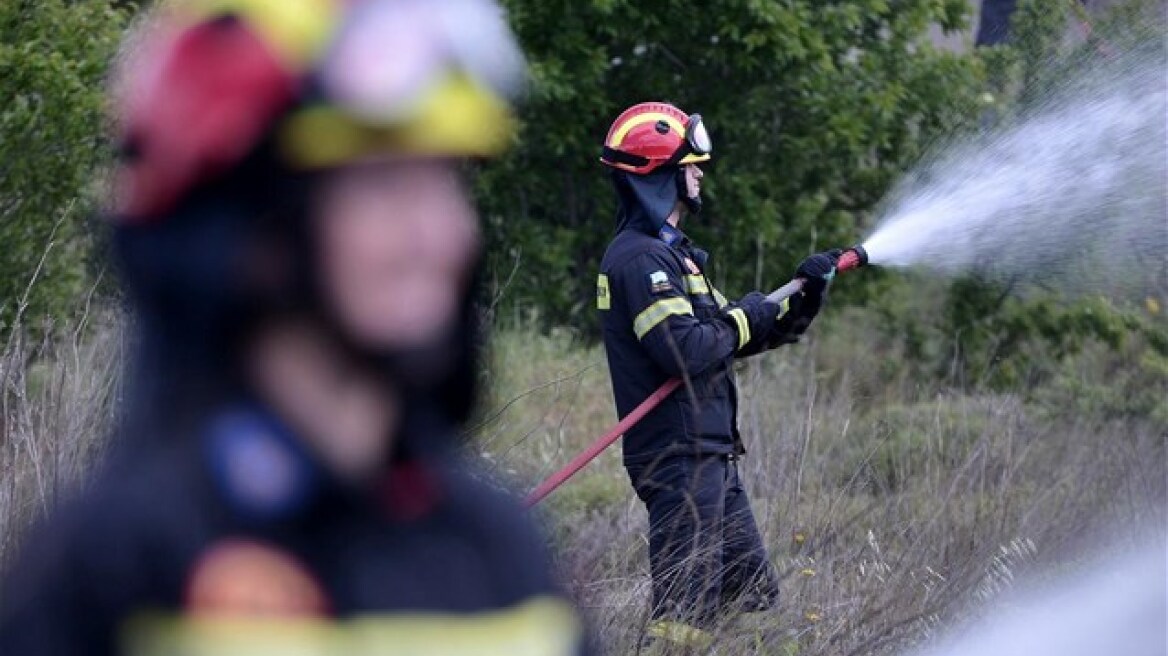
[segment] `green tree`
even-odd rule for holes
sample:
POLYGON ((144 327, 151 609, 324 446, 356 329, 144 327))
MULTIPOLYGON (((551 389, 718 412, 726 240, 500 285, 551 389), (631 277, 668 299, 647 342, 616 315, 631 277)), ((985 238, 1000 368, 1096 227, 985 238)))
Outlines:
POLYGON ((108 153, 103 122, 104 77, 126 24, 126 14, 103 0, 7 0, 0 4, 0 96, 5 102, 0 108, 0 245, 0 333, 11 324, 23 300, 28 303, 24 316, 30 323, 65 312, 88 283, 84 262, 90 251, 91 235, 86 223, 94 208, 94 194, 89 192, 108 153))
POLYGON ((612 119, 627 105, 650 99, 665 99, 705 116, 715 142, 715 158, 704 186, 708 209, 686 228, 715 252, 714 280, 732 293, 784 283, 800 257, 815 250, 852 243, 860 236, 870 211, 894 179, 934 137, 970 123, 983 82, 978 59, 935 50, 924 37, 931 23, 952 31, 966 25, 968 6, 963 0, 867 0, 763 2, 756 0, 719 0, 703 4, 596 0, 590 2, 507 0, 513 22, 532 64, 533 87, 524 111, 519 147, 500 165, 489 167, 478 180, 487 223, 492 273, 499 288, 520 262, 503 304, 540 308, 552 322, 588 325, 595 320, 592 303, 596 267, 613 227, 614 202, 606 172, 597 161, 601 142, 612 119))

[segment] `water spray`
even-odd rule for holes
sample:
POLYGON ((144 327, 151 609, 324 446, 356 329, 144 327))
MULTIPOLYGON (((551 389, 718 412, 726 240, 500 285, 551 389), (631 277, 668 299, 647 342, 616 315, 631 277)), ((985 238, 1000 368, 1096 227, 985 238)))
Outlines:
MULTIPOLYGON (((536 504, 576 473, 612 444, 678 388, 682 383, 681 378, 673 378, 666 381, 619 422, 563 467, 542 481, 525 499, 525 505, 530 507, 536 504)), ((863 246, 857 245, 843 251, 837 263, 836 271, 841 273, 868 265, 868 254, 863 246)), ((795 278, 769 294, 767 299, 777 304, 799 292, 807 282, 805 278, 795 278)))
POLYGON ((1111 58, 1076 70, 1017 117, 984 131, 956 136, 928 154, 888 192, 875 209, 875 231, 863 241, 872 263, 885 267, 914 267, 939 275, 958 275, 973 272, 983 279, 1037 285, 1046 290, 1076 295, 1096 293, 1133 300, 1168 290, 1168 267, 1163 253, 1168 252, 1168 134, 1168 92, 1161 58, 1144 53, 1117 53, 1111 58))

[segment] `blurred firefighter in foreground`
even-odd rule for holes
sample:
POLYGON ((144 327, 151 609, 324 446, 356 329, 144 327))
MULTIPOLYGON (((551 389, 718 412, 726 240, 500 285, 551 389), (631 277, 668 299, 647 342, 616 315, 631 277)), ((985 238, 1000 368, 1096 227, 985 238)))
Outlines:
POLYGON ((731 303, 706 277, 708 254, 694 245, 679 227, 682 216, 700 211, 703 173, 697 164, 709 160, 713 145, 701 118, 664 103, 642 103, 629 108, 615 120, 606 138, 601 161, 609 167, 619 202, 617 234, 604 256, 598 282, 598 304, 618 414, 623 417, 669 378, 682 377, 684 384, 623 436, 624 463, 634 488, 649 512, 653 603, 648 636, 698 646, 708 645, 718 621, 731 613, 767 610, 778 602, 778 582, 763 545, 737 468, 745 450, 736 424, 737 398, 732 361, 798 340, 819 310, 840 253, 835 251, 811 255, 799 265, 795 276, 807 279, 802 292, 778 305, 756 290, 731 303))
POLYGON ((472 406, 476 334, 472 299, 480 253, 477 219, 459 176, 460 159, 494 155, 512 139, 511 100, 523 85, 523 62, 499 8, 488 0, 342 2, 338 0, 195 0, 171 4, 128 49, 114 98, 120 121, 113 245, 134 308, 137 333, 116 451, 80 500, 64 508, 29 538, 0 598, 0 654, 573 654, 582 650, 579 618, 554 585, 543 543, 516 503, 480 483, 455 462, 455 437, 472 406))

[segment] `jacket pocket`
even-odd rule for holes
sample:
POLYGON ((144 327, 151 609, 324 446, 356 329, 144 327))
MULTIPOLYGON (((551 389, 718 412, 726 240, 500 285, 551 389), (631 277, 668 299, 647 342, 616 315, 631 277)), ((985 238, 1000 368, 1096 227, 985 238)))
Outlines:
POLYGON ((732 412, 728 389, 724 375, 714 371, 714 376, 699 376, 692 381, 692 389, 683 389, 679 392, 682 396, 679 405, 684 416, 687 435, 695 438, 713 436, 732 436, 732 412))

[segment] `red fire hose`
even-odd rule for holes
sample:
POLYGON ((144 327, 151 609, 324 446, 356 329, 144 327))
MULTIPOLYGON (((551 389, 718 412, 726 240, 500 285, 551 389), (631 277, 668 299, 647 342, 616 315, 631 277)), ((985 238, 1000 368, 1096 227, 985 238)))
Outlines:
MULTIPOLYGON (((565 466, 541 482, 525 499, 525 506, 532 507, 562 484, 618 439, 628 430, 678 388, 682 382, 680 378, 672 378, 665 382, 611 429, 573 459, 565 466)), ((862 246, 857 245, 845 251, 838 260, 836 270, 842 272, 866 265, 869 258, 862 246)), ((806 282, 804 278, 795 278, 767 296, 769 300, 779 303, 798 292, 806 282)))

